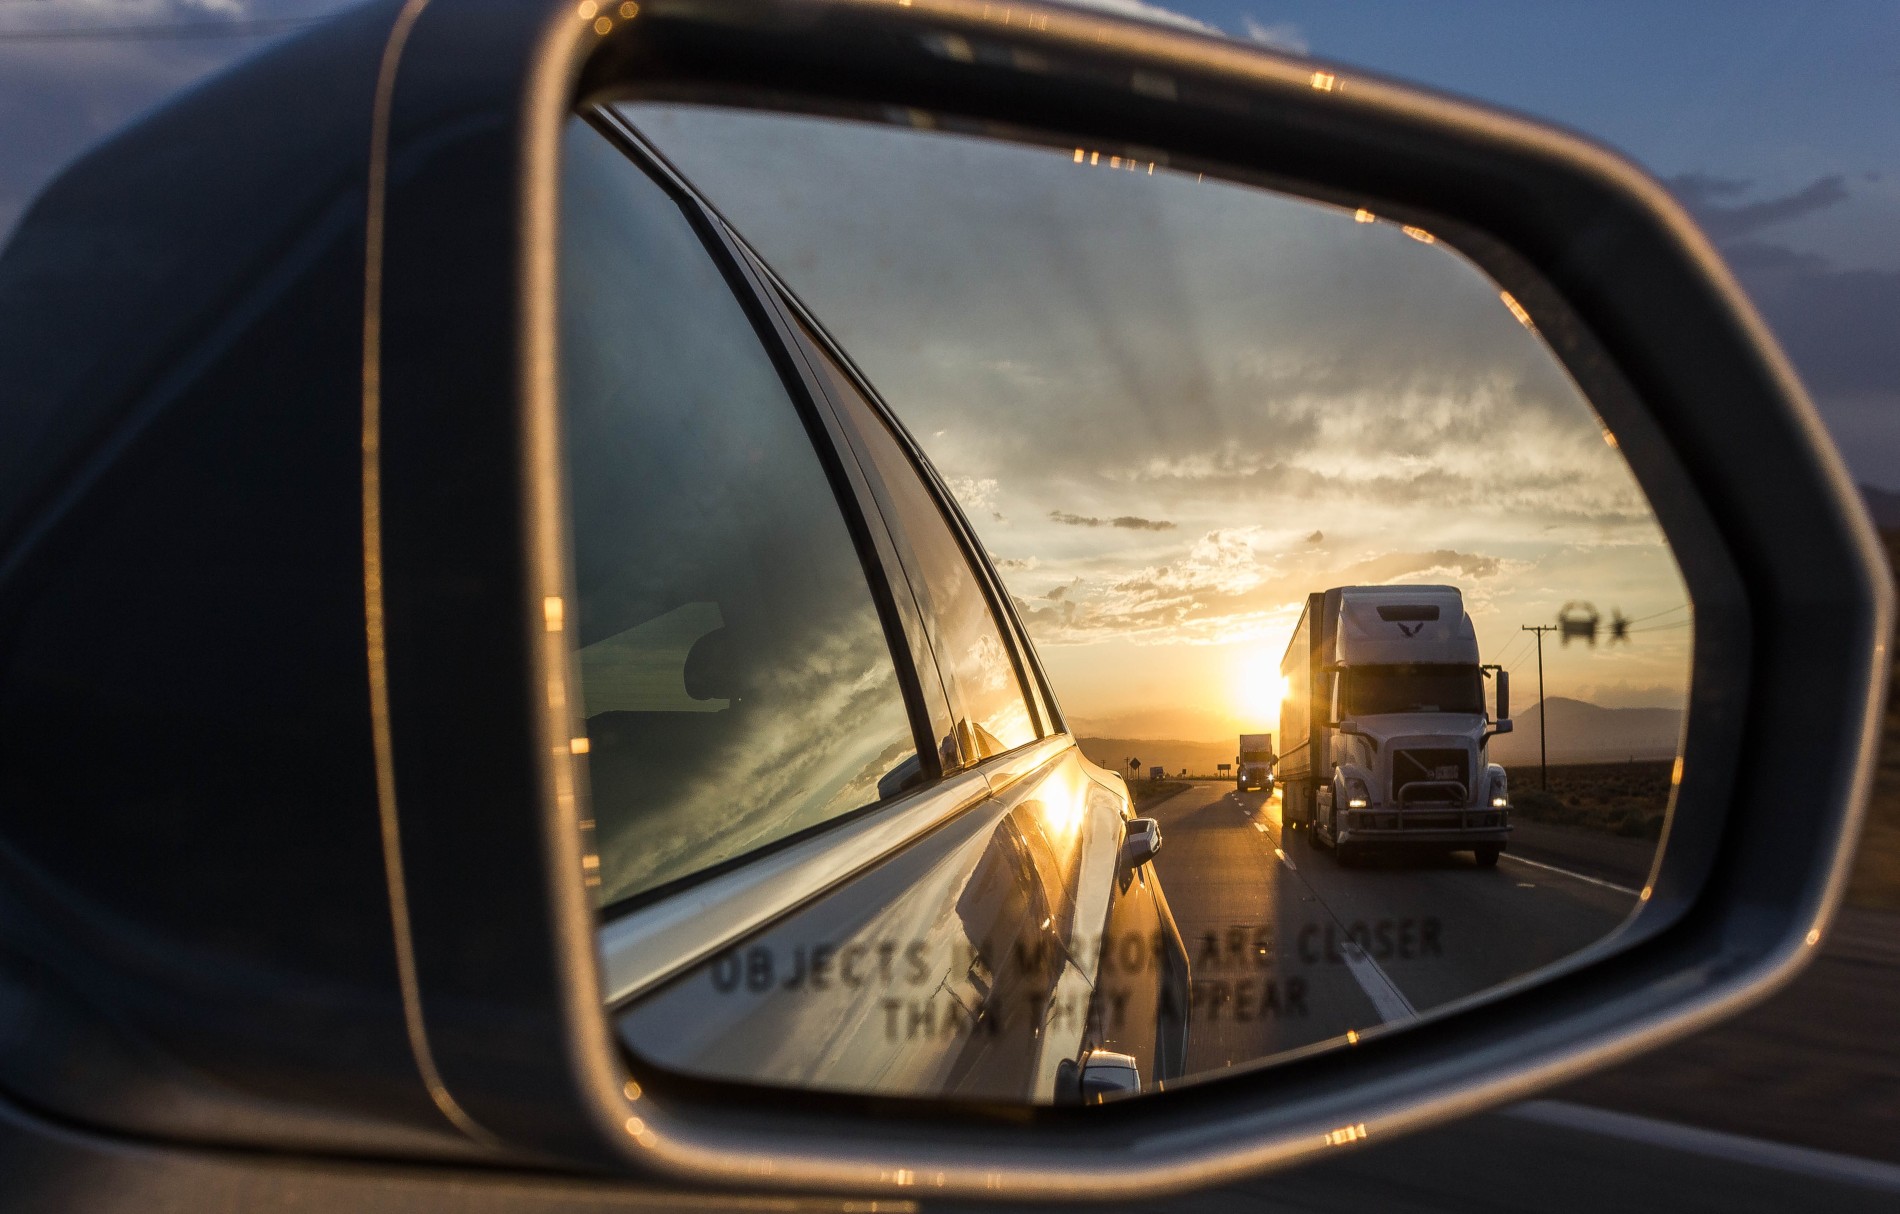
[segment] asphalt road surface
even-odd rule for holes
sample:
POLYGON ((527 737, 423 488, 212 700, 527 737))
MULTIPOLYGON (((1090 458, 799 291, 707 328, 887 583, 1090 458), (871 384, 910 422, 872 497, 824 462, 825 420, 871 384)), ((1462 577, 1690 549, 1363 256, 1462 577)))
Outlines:
POLYGON ((1507 855, 1495 869, 1479 869, 1468 854, 1375 857, 1361 867, 1343 868, 1304 831, 1282 831, 1279 794, 1237 793, 1228 785, 1204 782, 1144 811, 1161 821, 1164 845, 1155 862, 1190 958, 1193 980, 1189 1075, 1377 1030, 1556 963, 1618 930, 1637 902, 1634 888, 1542 861, 1507 855))
MULTIPOLYGON (((1195 968, 1195 1021, 1189 1061, 1191 1073, 1337 1039, 1473 993, 1559 960, 1615 931, 1633 907, 1644 862, 1630 839, 1596 849, 1557 830, 1525 833, 1523 853, 1482 871, 1465 855, 1343 869, 1302 832, 1282 833, 1277 795, 1235 794, 1230 785, 1200 784, 1143 811, 1162 820, 1164 845, 1155 862, 1195 968), (1366 957, 1349 957, 1360 940, 1366 957)), ((1682 1047, 1631 1063, 1629 1084, 1688 1085, 1660 1118, 1560 1099, 1534 1101, 1392 1140, 1354 1143, 1315 1163, 1209 1190, 1123 1206, 1091 1202, 1090 1210, 1153 1214, 1501 1214, 1506 1211, 1548 1211, 1554 1214, 1749 1214, 1816 1209, 1855 1214, 1900 1210, 1900 1162, 1824 1129, 1809 1146, 1789 1142, 1773 1112, 1803 1118, 1802 1106, 1778 1098, 1762 1111, 1765 1123, 1712 1130, 1694 1100, 1718 1066, 1673 1076, 1682 1047)), ((1798 1008, 1802 1022, 1838 1018, 1842 992, 1830 990, 1825 1005, 1798 1008)), ((1802 1055, 1772 1061, 1792 1069, 1788 1084, 1813 1083, 1814 1058, 1802 1055)), ((1839 982, 1867 992, 1868 966, 1843 967, 1839 982)), ((924 1214, 976 1214, 978 1207, 926 1202, 924 1214)), ((1776 1023, 1769 1035, 1785 1044, 1790 1026, 1776 1023)), ((1835 1094, 1834 1103, 1849 1114, 1861 1107, 1835 1094)), ((1761 1041, 1743 1041, 1750 1058, 1762 1053, 1761 1041)))

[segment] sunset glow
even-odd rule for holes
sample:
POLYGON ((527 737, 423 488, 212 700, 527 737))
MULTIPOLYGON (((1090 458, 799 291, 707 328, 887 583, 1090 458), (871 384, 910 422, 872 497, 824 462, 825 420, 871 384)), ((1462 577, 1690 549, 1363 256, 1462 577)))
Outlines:
MULTIPOLYGON (((1597 644, 1545 638, 1544 693, 1595 708, 1661 712, 1654 734, 1670 746, 1686 696, 1693 617, 1679 570, 1647 501, 1600 419, 1515 301, 1447 241, 1364 210, 1323 205, 1187 173, 1074 173, 1074 154, 911 130, 671 107, 640 107, 635 121, 714 199, 852 355, 940 472, 1002 576, 1078 737, 1191 741, 1226 762, 1239 732, 1278 731, 1281 658, 1308 595, 1334 586, 1427 583, 1459 587, 1485 661, 1511 670, 1519 717, 1539 703, 1532 624, 1551 624, 1566 603, 1594 604, 1604 628, 1597 644)), ((1161 748, 1113 747, 1153 763, 1161 748)))
POLYGON ((1279 673, 1278 664, 1279 652, 1269 654, 1265 648, 1250 650, 1236 668, 1233 691, 1235 716, 1241 727, 1256 730, 1271 730, 1276 728, 1286 683, 1279 673))

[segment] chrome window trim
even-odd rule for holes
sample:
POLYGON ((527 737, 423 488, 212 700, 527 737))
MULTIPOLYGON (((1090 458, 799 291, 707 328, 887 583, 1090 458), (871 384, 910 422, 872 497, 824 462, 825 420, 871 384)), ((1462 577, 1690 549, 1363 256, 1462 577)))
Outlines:
POLYGON ((822 893, 877 864, 915 840, 1060 757, 1074 742, 1067 736, 1043 739, 953 776, 872 813, 769 854, 756 861, 603 923, 597 935, 604 1000, 610 1007, 640 995, 822 893))

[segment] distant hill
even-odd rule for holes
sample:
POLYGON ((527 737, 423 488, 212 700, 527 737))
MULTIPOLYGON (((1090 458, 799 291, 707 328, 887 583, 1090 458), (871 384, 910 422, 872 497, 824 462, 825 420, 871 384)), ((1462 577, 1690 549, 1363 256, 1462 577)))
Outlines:
MULTIPOLYGON (((1549 697, 1549 760, 1553 765, 1670 758, 1676 754, 1683 717, 1681 710, 1662 708, 1606 708, 1571 698, 1549 697)), ((1218 764, 1234 762, 1237 738, 1215 742, 1087 736, 1077 739, 1084 753, 1094 762, 1126 774, 1129 757, 1139 758, 1143 776, 1151 765, 1162 765, 1171 776, 1185 768, 1194 775, 1214 775, 1218 764)), ((1536 705, 1515 715, 1515 731, 1492 740, 1490 760, 1515 767, 1538 762, 1540 709, 1536 705)))
MULTIPOLYGON (((1608 708, 1572 699, 1554 696, 1547 698, 1549 762, 1554 763, 1582 763, 1674 757, 1684 717, 1681 710, 1662 708, 1608 708)), ((1508 765, 1535 764, 1539 758, 1540 707, 1535 706, 1516 714, 1514 732, 1494 739, 1490 745, 1490 761, 1508 765)))
POLYGON ((1162 765, 1171 776, 1184 768, 1194 775, 1215 775, 1217 763, 1231 763, 1235 760, 1238 737, 1217 743, 1174 740, 1080 737, 1078 742, 1085 755, 1098 764, 1127 775, 1127 760, 1132 756, 1141 760, 1141 774, 1145 775, 1149 766, 1162 765))

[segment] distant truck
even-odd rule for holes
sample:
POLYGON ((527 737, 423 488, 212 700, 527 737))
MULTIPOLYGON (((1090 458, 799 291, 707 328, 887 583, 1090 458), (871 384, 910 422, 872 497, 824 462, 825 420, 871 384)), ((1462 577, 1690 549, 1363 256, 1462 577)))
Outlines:
POLYGON ((1508 672, 1496 670, 1496 718, 1485 712, 1486 668, 1481 667, 1474 628, 1455 586, 1343 586, 1310 594, 1280 668, 1288 690, 1281 711, 1283 823, 1310 828, 1312 842, 1332 850, 1341 865, 1353 864, 1365 849, 1377 846, 1471 851, 1481 867, 1494 867, 1511 834, 1509 790, 1503 768, 1487 761, 1489 739, 1510 730, 1508 672))
POLYGON ((1273 766, 1276 757, 1272 749, 1273 735, 1269 733, 1239 734, 1236 768, 1236 784, 1239 791, 1258 789, 1271 793, 1274 782, 1273 766))

